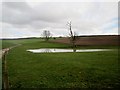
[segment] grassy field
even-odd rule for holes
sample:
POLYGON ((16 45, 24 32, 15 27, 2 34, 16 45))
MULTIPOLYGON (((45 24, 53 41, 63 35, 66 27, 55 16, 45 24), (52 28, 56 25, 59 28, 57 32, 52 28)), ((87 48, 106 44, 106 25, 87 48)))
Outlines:
MULTIPOLYGON (((103 52, 96 52, 76 53, 48 53, 36 54, 29 52, 25 51, 28 49, 39 48, 70 48, 70 46, 69 45, 54 43, 45 42, 34 39, 35 40, 27 40, 15 41, 11 42, 22 44, 22 45, 11 50, 7 56, 7 61, 9 77, 10 87, 13 88, 115 88, 119 87, 120 82, 120 79, 118 71, 119 67, 118 62, 118 50, 103 52)), ((97 46, 93 47, 88 46, 86 47, 82 46, 77 48, 115 48, 117 47, 97 46)))
POLYGON ((36 39, 32 38, 34 39, 26 39, 12 40, 0 40, 0 45, 3 45, 1 46, 3 49, 6 48, 17 45, 18 44, 23 44, 23 45, 27 43, 34 43, 32 42, 42 41, 42 39, 36 39))

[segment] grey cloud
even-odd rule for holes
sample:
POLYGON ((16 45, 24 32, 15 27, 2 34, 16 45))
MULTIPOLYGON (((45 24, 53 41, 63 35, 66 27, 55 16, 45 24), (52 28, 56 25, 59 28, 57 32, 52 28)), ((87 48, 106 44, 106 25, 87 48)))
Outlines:
POLYGON ((49 22, 55 22, 62 21, 67 18, 69 18, 67 19, 75 17, 78 18, 75 16, 79 16, 79 14, 77 11, 79 10, 77 10, 78 6, 76 8, 75 4, 76 6, 76 3, 73 4, 69 3, 44 3, 34 9, 32 8, 24 2, 15 2, 13 3, 9 2, 5 3, 7 2, 3 3, 3 22, 6 21, 10 22, 8 21, 10 21, 15 24, 20 24, 25 23, 23 24, 28 23, 34 21, 40 20, 46 22, 44 21, 49 22), (67 5, 69 6, 66 6, 67 5))
MULTIPOLYGON (((117 9, 117 3, 86 3, 74 2, 70 3, 66 2, 58 3, 60 2, 55 2, 39 3, 39 5, 33 7, 28 4, 30 3, 24 2, 5 2, 3 3, 2 4, 2 19, 0 19, 1 22, 8 24, 10 24, 12 29, 13 28, 19 28, 24 31, 25 29, 32 32, 37 33, 47 28, 51 30, 54 34, 58 35, 64 33, 64 35, 67 34, 67 25, 66 25, 68 21, 72 21, 72 26, 73 30, 81 34, 92 32, 90 33, 103 32, 99 30, 98 29, 102 27, 111 19, 117 17, 117 12, 116 7, 117 9)), ((18 29, 16 29, 17 32, 18 29)), ((8 29, 9 31, 9 28, 8 29)))
POLYGON ((24 24, 30 22, 32 18, 31 19, 30 12, 32 10, 27 4, 23 2, 18 2, 20 3, 16 2, 4 2, 3 4, 2 13, 2 17, 3 15, 2 20, 3 22, 15 24, 24 24))

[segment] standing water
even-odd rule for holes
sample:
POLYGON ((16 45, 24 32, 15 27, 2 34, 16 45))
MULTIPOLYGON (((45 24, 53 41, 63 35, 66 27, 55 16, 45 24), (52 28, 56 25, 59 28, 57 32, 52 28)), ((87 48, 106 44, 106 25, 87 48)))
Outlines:
POLYGON ((57 53, 62 52, 60 53, 65 52, 92 52, 105 51, 111 51, 113 49, 64 49, 50 48, 43 48, 39 49, 28 49, 27 51, 35 53, 57 53))

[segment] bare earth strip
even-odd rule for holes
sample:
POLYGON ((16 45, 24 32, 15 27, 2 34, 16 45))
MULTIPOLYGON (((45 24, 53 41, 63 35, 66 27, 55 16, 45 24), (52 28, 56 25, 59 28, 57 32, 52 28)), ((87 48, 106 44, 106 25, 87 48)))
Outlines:
POLYGON ((2 79, 2 85, 5 90, 8 89, 9 89, 9 85, 8 74, 7 66, 6 55, 9 51, 11 49, 21 45, 22 44, 19 44, 5 49, 0 50, 0 60, 2 57, 2 77, 3 81, 2 79))
POLYGON ((2 50, 0 50, 0 60, 2 57, 2 50))
POLYGON ((0 90, 2 89, 2 50, 0 50, 0 90))
POLYGON ((8 75, 7 67, 6 56, 7 52, 8 54, 9 48, 5 48, 7 49, 3 49, 2 52, 2 86, 4 89, 8 89, 9 88, 8 75))
POLYGON ((5 48, 7 49, 0 50, 0 60, 2 57, 3 54, 4 56, 5 51, 9 50, 9 48, 5 48))

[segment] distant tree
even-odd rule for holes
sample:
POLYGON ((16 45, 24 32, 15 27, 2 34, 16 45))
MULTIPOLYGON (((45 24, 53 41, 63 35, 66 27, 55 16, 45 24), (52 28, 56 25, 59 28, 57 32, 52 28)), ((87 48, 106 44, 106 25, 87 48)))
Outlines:
POLYGON ((62 36, 59 36, 59 38, 62 38, 62 36))
POLYGON ((69 26, 69 30, 70 34, 69 32, 70 37, 70 41, 72 45, 73 48, 76 47, 75 42, 77 38, 77 35, 74 31, 74 34, 72 30, 72 26, 71 22, 67 22, 69 23, 67 25, 69 26))
POLYGON ((51 35, 50 31, 46 30, 43 31, 43 36, 46 42, 47 41, 49 40, 51 35))
POLYGON ((52 39, 57 39, 55 37, 52 39))

